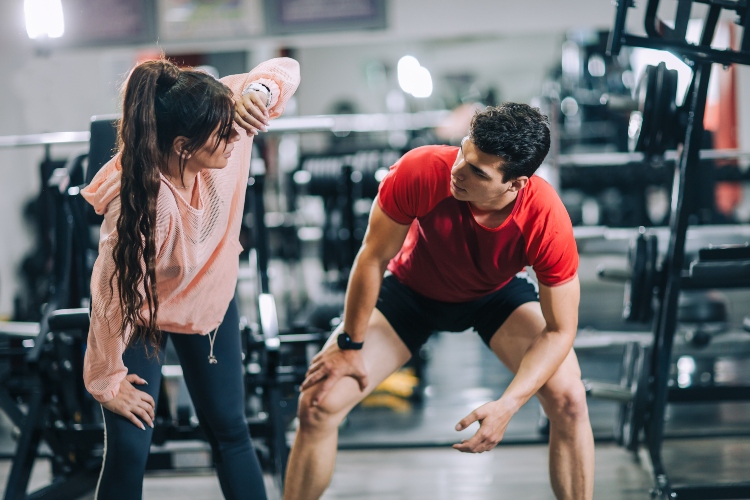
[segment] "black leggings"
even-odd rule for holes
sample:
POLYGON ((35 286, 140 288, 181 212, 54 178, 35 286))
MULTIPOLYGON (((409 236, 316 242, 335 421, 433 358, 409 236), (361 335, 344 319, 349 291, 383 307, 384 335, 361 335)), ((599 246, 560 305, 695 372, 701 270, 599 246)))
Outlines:
MULTIPOLYGON (((225 499, 242 499, 265 500, 266 496, 261 469, 251 442, 244 411, 244 392, 238 310, 233 299, 217 333, 214 348, 217 364, 209 364, 209 338, 205 335, 170 334, 181 363, 185 380, 200 423, 211 445, 221 488, 225 499)), ((153 430, 148 425, 142 430, 123 417, 103 408, 105 427, 105 447, 104 462, 95 498, 106 500, 130 500, 142 498, 143 481, 153 430)), ((123 360, 129 371, 147 380, 149 385, 135 385, 157 400, 161 383, 161 360, 146 357, 142 343, 127 349, 123 355, 123 360)), ((162 360, 166 340, 165 334, 159 356, 162 360)))

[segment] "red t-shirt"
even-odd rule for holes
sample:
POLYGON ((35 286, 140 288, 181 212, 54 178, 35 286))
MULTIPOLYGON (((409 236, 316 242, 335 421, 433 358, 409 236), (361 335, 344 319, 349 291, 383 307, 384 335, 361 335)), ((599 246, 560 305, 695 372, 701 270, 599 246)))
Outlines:
POLYGON ((555 190, 543 179, 533 175, 519 193, 511 214, 499 228, 486 228, 475 221, 468 202, 456 200, 450 193, 451 169, 458 153, 458 147, 440 146, 425 146, 410 151, 391 167, 379 188, 379 205, 386 214, 400 224, 413 224, 401 249, 387 267, 398 280, 421 295, 444 302, 463 302, 477 299, 500 289, 527 266, 532 266, 540 283, 550 286, 560 285, 575 277, 578 265, 578 254, 570 218, 555 190))

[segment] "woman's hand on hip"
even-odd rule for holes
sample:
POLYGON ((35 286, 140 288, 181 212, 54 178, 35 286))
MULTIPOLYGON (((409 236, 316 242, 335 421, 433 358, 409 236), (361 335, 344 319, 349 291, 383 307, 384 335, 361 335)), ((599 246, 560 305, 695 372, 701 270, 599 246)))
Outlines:
POLYGON ((153 428, 153 422, 155 418, 155 402, 151 395, 135 388, 134 384, 142 385, 147 384, 146 380, 134 374, 129 374, 121 381, 118 394, 111 400, 106 403, 102 403, 102 406, 112 412, 122 416, 141 429, 146 430, 143 421, 153 428))
POLYGON ((236 101, 235 106, 234 121, 241 127, 247 131, 248 135, 257 135, 259 131, 267 131, 269 116, 266 106, 266 97, 263 93, 256 91, 251 91, 246 94, 236 101))

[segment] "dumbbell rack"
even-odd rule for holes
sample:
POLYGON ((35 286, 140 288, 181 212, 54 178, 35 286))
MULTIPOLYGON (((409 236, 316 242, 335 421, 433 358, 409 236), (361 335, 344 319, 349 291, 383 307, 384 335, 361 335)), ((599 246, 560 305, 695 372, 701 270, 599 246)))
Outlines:
MULTIPOLYGON (((678 302, 681 288, 750 287, 750 279, 747 273, 748 260, 725 260, 726 255, 717 254, 712 256, 714 264, 707 262, 699 263, 692 268, 693 273, 683 271, 686 235, 692 210, 690 190, 696 189, 700 174, 700 149, 704 130, 703 123, 712 63, 733 64, 750 64, 750 10, 745 1, 695 0, 709 6, 700 43, 696 45, 688 43, 685 38, 693 0, 678 1, 674 28, 669 27, 656 17, 660 0, 649 0, 646 7, 645 26, 647 37, 635 36, 624 31, 626 18, 629 8, 634 6, 632 0, 619 0, 614 26, 608 49, 609 54, 617 55, 623 45, 652 48, 674 52, 693 68, 693 78, 685 99, 688 114, 682 152, 674 176, 670 222, 671 232, 666 256, 662 264, 660 298, 653 323, 653 342, 650 352, 649 375, 646 386, 648 411, 644 415, 645 442, 649 451, 655 482, 651 497, 661 499, 729 499, 750 497, 750 482, 737 483, 676 485, 671 483, 663 463, 661 454, 664 435, 665 412, 668 401, 676 401, 669 386, 671 361, 677 324, 678 302), (722 9, 735 10, 744 29, 741 51, 719 50, 710 47, 722 9), (712 273, 701 272, 713 266, 723 267, 730 272, 714 279, 712 273)), ((709 401, 750 399, 747 387, 723 395, 704 391, 700 394, 694 391, 689 396, 690 401, 709 401)))

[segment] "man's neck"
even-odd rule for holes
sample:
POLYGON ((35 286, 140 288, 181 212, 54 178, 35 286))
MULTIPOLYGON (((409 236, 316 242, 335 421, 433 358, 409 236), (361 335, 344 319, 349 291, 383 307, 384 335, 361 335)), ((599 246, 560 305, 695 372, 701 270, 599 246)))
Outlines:
POLYGON ((515 205, 517 198, 518 192, 515 192, 513 198, 502 203, 478 204, 469 201, 475 221, 483 226, 491 228, 496 228, 502 225, 511 213, 515 205))
POLYGON ((472 208, 472 211, 477 215, 487 215, 505 213, 512 209, 518 196, 518 191, 511 193, 507 193, 500 198, 487 202, 482 203, 474 202, 469 202, 472 208))

